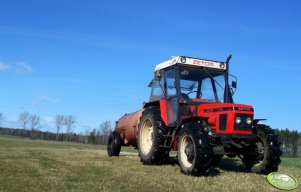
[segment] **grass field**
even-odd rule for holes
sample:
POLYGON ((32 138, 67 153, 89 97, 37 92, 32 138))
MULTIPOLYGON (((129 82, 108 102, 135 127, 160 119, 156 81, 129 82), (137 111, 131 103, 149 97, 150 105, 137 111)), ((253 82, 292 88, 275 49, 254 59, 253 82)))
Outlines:
MULTIPOLYGON (((171 161, 168 165, 156 166, 147 166, 142 164, 133 149, 122 149, 122 154, 118 157, 108 157, 104 146, 99 146, 57 142, 52 142, 19 138, 0 135, 0 191, 105 191, 110 191, 114 192, 121 191, 165 191, 189 191, 193 192, 198 191, 250 191, 259 192, 268 191, 279 191, 268 184, 264 175, 259 175, 251 173, 245 173, 240 160, 225 158, 221 160, 221 165, 210 172, 210 176, 204 177, 193 177, 184 175, 181 173, 176 161, 171 161)), ((282 158, 282 163, 278 171, 292 175, 301 181, 301 159, 282 158)), ((300 185, 296 191, 301 191, 300 185)))

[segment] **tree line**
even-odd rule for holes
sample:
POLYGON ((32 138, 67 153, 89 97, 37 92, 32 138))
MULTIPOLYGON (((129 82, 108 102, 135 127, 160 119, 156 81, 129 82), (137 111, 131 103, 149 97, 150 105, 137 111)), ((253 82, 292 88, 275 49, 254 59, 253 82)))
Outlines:
POLYGON ((98 128, 93 128, 91 131, 87 126, 84 133, 77 134, 74 132, 76 127, 76 117, 72 115, 63 115, 59 114, 55 116, 54 121, 56 131, 55 133, 47 131, 41 131, 40 122, 40 116, 35 114, 31 114, 26 111, 20 113, 18 120, 22 128, 18 129, 14 128, 1 128, 1 124, 4 119, 3 113, 0 113, 0 134, 10 135, 24 137, 29 137, 33 139, 39 139, 59 141, 70 142, 75 142, 87 144, 101 144, 105 145, 112 130, 111 121, 105 121, 100 124, 98 128))
POLYGON ((283 152, 283 156, 294 157, 301 157, 301 133, 300 133, 296 130, 292 131, 286 128, 287 129, 282 130, 278 129, 275 129, 275 132, 281 142, 281 148, 283 152))

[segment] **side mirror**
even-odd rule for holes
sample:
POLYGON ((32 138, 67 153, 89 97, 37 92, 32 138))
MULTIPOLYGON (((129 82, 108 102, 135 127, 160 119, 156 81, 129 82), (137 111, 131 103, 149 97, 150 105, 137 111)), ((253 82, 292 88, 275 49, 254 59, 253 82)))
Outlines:
POLYGON ((231 87, 236 89, 237 87, 237 82, 236 81, 232 81, 231 86, 231 87))
POLYGON ((233 75, 229 74, 229 76, 231 79, 231 81, 229 79, 229 85, 230 83, 231 82, 231 88, 230 88, 232 95, 234 95, 236 91, 237 85, 237 77, 233 75))

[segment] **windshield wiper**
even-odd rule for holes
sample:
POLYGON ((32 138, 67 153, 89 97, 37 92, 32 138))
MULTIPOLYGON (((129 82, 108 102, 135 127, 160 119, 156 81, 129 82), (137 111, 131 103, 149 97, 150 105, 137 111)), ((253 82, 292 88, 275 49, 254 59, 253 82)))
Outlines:
POLYGON ((216 81, 212 75, 204 68, 202 68, 209 76, 210 78, 214 80, 214 82, 216 82, 218 86, 222 89, 225 89, 217 82, 219 81, 216 81))
POLYGON ((158 83, 164 95, 165 95, 165 92, 163 87, 162 86, 160 81, 158 81, 158 83))

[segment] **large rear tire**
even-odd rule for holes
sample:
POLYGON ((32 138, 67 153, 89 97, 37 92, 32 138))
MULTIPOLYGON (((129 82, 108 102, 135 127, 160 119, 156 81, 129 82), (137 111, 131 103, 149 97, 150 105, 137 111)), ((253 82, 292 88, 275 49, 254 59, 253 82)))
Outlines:
POLYGON ((121 148, 121 141, 122 143, 120 135, 115 131, 111 133, 108 139, 107 146, 107 152, 109 156, 119 156, 119 155, 121 148))
POLYGON ((164 139, 163 135, 164 135, 166 131, 166 127, 164 123, 161 118, 161 114, 159 108, 155 106, 150 106, 152 107, 147 107, 142 114, 141 118, 140 119, 138 135, 138 147, 140 159, 140 161, 144 163, 145 164, 162 164, 168 152, 165 148, 159 146, 164 144, 164 139))
POLYGON ((243 157, 243 161, 245 165, 246 170, 250 171, 254 173, 263 174, 267 174, 278 170, 278 166, 281 162, 280 157, 282 153, 281 149, 280 148, 280 143, 277 136, 274 132, 269 126, 263 125, 257 125, 256 129, 257 135, 257 142, 256 147, 255 147, 258 153, 258 154, 253 155, 245 154, 243 157))
POLYGON ((210 170, 213 151, 212 147, 210 145, 210 140, 207 133, 204 129, 205 127, 196 122, 189 122, 191 123, 186 123, 180 132, 179 136, 180 134, 178 145, 178 159, 181 170, 184 174, 192 175, 196 175, 196 176, 205 174, 210 170))

